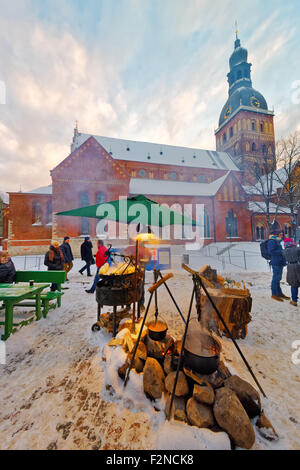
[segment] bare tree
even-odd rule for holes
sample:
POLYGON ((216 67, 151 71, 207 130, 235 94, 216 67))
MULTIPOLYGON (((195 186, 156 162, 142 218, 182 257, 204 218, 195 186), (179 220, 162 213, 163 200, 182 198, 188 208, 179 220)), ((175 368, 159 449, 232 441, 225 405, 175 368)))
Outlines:
POLYGON ((286 205, 289 209, 293 235, 295 237, 297 215, 300 201, 300 134, 298 130, 295 133, 290 135, 287 139, 283 139, 277 143, 277 160, 279 168, 274 174, 276 180, 281 187, 280 194, 280 199, 284 205, 286 205))
POLYGON ((256 158, 253 164, 247 169, 250 174, 251 182, 246 189, 248 195, 253 196, 252 204, 260 212, 265 214, 269 230, 276 221, 278 214, 283 212, 290 214, 293 236, 295 235, 297 214, 300 203, 300 133, 296 132, 285 139, 281 139, 277 144, 274 156, 264 154, 256 158))
POLYGON ((276 156, 265 154, 257 158, 252 165, 247 168, 247 170, 250 175, 248 186, 245 188, 248 195, 253 196, 252 205, 260 212, 265 214, 267 223, 269 228, 269 230, 276 220, 276 213, 274 217, 274 203, 275 205, 275 212, 279 205, 280 199, 276 191, 275 176, 277 165, 276 160, 276 156))

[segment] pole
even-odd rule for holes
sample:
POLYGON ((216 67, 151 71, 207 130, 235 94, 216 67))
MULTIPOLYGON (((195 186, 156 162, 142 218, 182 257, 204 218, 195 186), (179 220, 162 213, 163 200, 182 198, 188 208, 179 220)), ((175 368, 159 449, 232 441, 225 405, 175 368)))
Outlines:
POLYGON ((173 403, 175 398, 176 387, 178 382, 179 375, 185 344, 189 325, 192 308, 195 295, 195 286, 194 286, 191 299, 186 325, 180 354, 177 367, 176 375, 173 388, 172 395, 169 408, 167 417, 168 421, 170 420, 171 416, 173 403))
POLYGON ((243 353, 235 340, 232 335, 228 327, 221 314, 217 308, 213 300, 205 286, 201 278, 199 278, 201 286, 203 289, 208 298, 217 314, 223 325, 230 338, 238 351, 244 362, 248 370, 264 397, 267 398, 267 397, 253 372, 251 367, 245 357, 243 353))
MULTIPOLYGON (((177 303, 168 286, 166 282, 164 284, 175 306, 184 323, 186 324, 186 321, 177 303)), ((161 279, 163 279, 163 277, 159 269, 157 272, 161 279)))
POLYGON ((147 307, 142 323, 139 333, 138 337, 134 350, 130 365, 127 371, 124 383, 124 388, 125 388, 127 384, 129 379, 129 375, 132 369, 134 362, 136 354, 140 341, 143 330, 146 320, 149 310, 152 300, 153 296, 153 292, 151 292, 151 293, 147 307))

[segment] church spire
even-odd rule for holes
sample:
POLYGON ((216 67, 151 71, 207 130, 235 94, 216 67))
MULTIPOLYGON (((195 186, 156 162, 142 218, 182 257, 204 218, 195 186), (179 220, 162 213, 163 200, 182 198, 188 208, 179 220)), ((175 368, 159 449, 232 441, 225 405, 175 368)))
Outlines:
POLYGON ((241 44, 240 40, 238 36, 239 31, 238 30, 238 23, 236 19, 235 24, 235 34, 236 38, 235 43, 235 49, 236 49, 241 46, 241 44))

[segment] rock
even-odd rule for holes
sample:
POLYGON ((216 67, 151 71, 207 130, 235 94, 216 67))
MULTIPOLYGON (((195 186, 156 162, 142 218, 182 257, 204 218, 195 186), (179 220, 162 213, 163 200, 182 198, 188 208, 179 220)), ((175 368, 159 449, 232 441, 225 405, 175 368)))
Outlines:
POLYGON ((280 438, 269 420, 264 413, 263 411, 255 423, 258 429, 259 433, 266 439, 270 441, 276 441, 280 438))
POLYGON ((165 388, 164 385, 165 379, 165 375, 162 368, 158 362, 158 361, 153 358, 148 357, 145 364, 143 378, 144 388, 144 392, 153 399, 160 399, 165 388))
POLYGON ((140 342, 138 346, 137 353, 136 351, 136 356, 140 359, 144 361, 146 361, 147 357, 147 348, 145 344, 141 342, 140 342))
POLYGON ((152 357, 156 359, 164 359, 166 351, 166 349, 169 343, 169 349, 174 347, 174 339, 173 342, 171 336, 167 335, 163 340, 157 341, 152 340, 148 334, 145 340, 145 343, 147 347, 147 353, 149 357, 152 357))
MULTIPOLYGON (((134 361, 133 368, 134 369, 135 369, 137 373, 139 373, 143 372, 145 363, 140 358, 136 356, 134 361)), ((128 354, 128 361, 130 365, 132 360, 133 354, 128 354)))
POLYGON ((127 361, 125 364, 118 369, 118 373, 119 377, 123 380, 125 380, 127 370, 129 367, 129 365, 127 361))
POLYGON ((172 357, 171 355, 167 355, 164 360, 164 370, 166 374, 167 375, 174 371, 173 367, 172 366, 172 357))
POLYGON ((215 422, 212 410, 210 406, 197 402, 194 398, 190 398, 187 403, 186 410, 188 419, 191 424, 196 426, 200 428, 210 428, 214 426, 215 422))
MULTIPOLYGON (((186 404, 184 398, 177 397, 175 396, 173 403, 171 417, 178 421, 187 422, 186 408, 186 404)), ((168 397, 166 403, 165 412, 166 416, 168 416, 170 405, 171 399, 171 395, 168 395, 168 397)))
POLYGON ((255 441, 255 433, 249 418, 246 412, 236 394, 228 387, 224 387, 217 390, 215 403, 213 409, 215 418, 219 426, 228 433, 235 445, 242 448, 251 449, 255 441))
MULTIPOLYGON (((189 388, 187 380, 184 373, 180 371, 179 370, 178 381, 176 386, 175 395, 179 397, 185 396, 189 394, 189 388)), ((174 384, 176 376, 176 371, 172 372, 166 377, 165 382, 165 386, 167 391, 171 394, 172 394, 174 386, 174 384)))
POLYGON ((207 382, 203 382, 201 385, 197 384, 194 385, 193 396, 193 397, 197 402, 206 404, 211 405, 213 405, 215 400, 215 394, 213 389, 211 385, 207 382))
POLYGON ((251 419, 261 414, 261 402, 259 394, 253 386, 239 377, 235 375, 225 380, 224 386, 229 388, 235 392, 250 418, 251 419))

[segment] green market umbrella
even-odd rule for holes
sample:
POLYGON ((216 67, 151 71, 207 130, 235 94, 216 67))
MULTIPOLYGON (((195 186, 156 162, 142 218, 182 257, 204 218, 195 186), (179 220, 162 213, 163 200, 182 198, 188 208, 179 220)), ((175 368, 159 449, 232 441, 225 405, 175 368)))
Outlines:
POLYGON ((57 213, 58 216, 67 216, 89 218, 95 218, 101 220, 105 219, 128 224, 133 223, 142 224, 150 227, 155 226, 163 227, 169 225, 188 225, 197 226, 201 224, 187 216, 174 211, 142 195, 139 195, 134 197, 130 197, 119 200, 89 206, 57 213))

